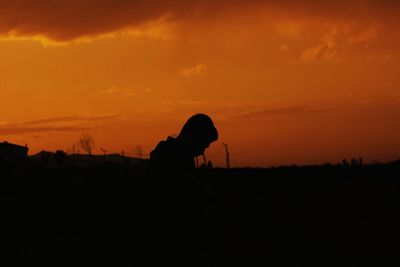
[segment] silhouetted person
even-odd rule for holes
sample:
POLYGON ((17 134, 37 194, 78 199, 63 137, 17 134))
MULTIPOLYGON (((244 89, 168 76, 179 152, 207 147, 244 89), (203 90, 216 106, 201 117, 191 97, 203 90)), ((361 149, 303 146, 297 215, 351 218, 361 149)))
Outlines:
POLYGON ((151 153, 148 171, 151 181, 151 187, 153 191, 153 245, 157 263, 162 266, 167 266, 171 264, 175 266, 195 266, 207 246, 207 239, 205 229, 204 207, 207 203, 200 183, 195 177, 195 157, 202 155, 212 142, 218 140, 218 133, 210 117, 204 114, 196 114, 187 121, 176 138, 168 137, 165 141, 161 141, 151 153))

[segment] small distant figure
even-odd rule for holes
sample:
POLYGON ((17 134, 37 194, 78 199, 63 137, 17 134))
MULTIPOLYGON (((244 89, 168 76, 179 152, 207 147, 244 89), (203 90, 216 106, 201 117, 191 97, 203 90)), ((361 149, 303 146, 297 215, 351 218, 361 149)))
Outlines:
POLYGON ((207 242, 203 207, 206 201, 201 184, 196 178, 194 174, 196 168, 195 158, 202 155, 212 142, 218 140, 218 132, 209 116, 202 114, 196 114, 188 119, 176 138, 169 136, 165 141, 161 141, 151 153, 148 169, 148 174, 151 181, 152 199, 153 226, 152 231, 153 237, 152 239, 156 263, 160 266, 194 266, 195 262, 204 255, 204 251, 207 247, 207 242))

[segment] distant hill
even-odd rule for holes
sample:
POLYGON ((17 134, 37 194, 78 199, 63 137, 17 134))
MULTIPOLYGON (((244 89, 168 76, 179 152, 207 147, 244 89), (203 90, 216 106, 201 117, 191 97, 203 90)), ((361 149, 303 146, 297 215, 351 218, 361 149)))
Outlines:
POLYGON ((122 165, 128 163, 134 165, 144 163, 148 160, 146 159, 140 159, 140 158, 124 156, 119 154, 97 155, 75 154, 65 155, 65 157, 61 157, 54 152, 44 151, 39 152, 39 153, 29 156, 29 161, 36 163, 41 163, 45 164, 49 166, 57 166, 61 163, 70 165, 74 165, 82 167, 102 163, 112 163, 122 165))

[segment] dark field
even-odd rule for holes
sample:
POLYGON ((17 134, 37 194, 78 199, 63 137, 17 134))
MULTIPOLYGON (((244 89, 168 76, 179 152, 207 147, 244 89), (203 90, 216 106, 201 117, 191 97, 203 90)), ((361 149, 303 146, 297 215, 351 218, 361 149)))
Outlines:
MULTIPOLYGON (((390 262, 389 256, 397 254, 400 202, 400 162, 359 166, 346 166, 332 165, 301 167, 285 167, 265 169, 199 169, 197 174, 200 179, 208 200, 204 205, 206 209, 206 225, 209 244, 201 266, 306 266, 310 265, 361 266, 370 265, 385 266, 384 261, 390 262), (385 255, 378 253, 382 249, 385 255)), ((152 266, 151 224, 149 190, 145 177, 140 171, 117 164, 98 164, 87 167, 59 166, 50 168, 37 164, 29 164, 13 170, 3 170, 0 181, 1 229, 0 266, 95 266, 99 265, 118 266, 152 266)), ((143 170, 143 165, 137 168, 143 170)))

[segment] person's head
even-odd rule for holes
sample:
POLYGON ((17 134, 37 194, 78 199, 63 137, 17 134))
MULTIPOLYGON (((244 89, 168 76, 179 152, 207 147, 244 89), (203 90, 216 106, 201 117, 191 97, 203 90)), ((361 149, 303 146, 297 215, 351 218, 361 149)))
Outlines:
POLYGON ((196 114, 189 118, 181 130, 181 131, 177 138, 178 141, 188 147, 192 156, 195 157, 204 154, 205 149, 209 147, 210 144, 218 139, 218 132, 214 125, 214 124, 210 117, 204 114, 196 114))

